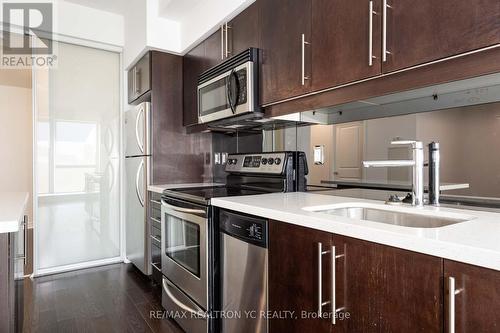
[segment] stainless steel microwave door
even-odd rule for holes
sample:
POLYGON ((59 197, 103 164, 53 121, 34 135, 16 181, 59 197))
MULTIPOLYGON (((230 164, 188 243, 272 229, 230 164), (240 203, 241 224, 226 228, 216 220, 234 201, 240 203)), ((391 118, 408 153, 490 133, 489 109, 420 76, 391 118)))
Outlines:
POLYGON ((149 230, 147 224, 147 174, 149 157, 125 158, 126 178, 126 254, 128 259, 145 274, 151 274, 151 266, 148 259, 150 258, 149 239, 149 230))
POLYGON ((149 126, 150 112, 150 103, 142 103, 125 113, 125 157, 150 155, 150 143, 149 136, 150 130, 149 126))

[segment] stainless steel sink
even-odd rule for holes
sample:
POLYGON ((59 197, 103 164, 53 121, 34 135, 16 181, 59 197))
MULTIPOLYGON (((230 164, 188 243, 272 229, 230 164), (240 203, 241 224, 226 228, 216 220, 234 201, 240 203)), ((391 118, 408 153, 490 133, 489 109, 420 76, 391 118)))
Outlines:
POLYGON ((334 215, 346 217, 358 220, 364 220, 389 224, 400 226, 416 228, 436 228, 454 224, 471 220, 471 218, 454 218, 401 212, 367 207, 345 207, 340 208, 321 210, 314 210, 317 212, 334 215))

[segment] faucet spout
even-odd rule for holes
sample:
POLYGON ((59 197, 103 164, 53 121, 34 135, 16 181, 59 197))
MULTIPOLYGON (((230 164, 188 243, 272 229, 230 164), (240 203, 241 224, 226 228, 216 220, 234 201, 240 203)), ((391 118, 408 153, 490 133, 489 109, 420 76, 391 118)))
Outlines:
POLYGON ((392 141, 391 145, 410 145, 413 155, 413 160, 397 160, 375 161, 363 161, 363 166, 367 168, 372 167, 404 167, 402 166, 412 167, 413 171, 412 184, 412 205, 417 206, 423 206, 424 200, 423 170, 424 164, 423 143, 418 141, 392 141))

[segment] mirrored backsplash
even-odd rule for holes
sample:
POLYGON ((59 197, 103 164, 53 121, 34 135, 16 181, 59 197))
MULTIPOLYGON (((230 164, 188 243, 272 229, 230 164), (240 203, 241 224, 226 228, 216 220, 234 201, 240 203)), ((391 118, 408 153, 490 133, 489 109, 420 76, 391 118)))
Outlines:
MULTIPOLYGON (((337 182, 353 182, 387 184, 411 184, 412 169, 408 167, 384 168, 363 168, 362 161, 366 160, 411 159, 411 151, 406 146, 390 146, 392 140, 415 140, 424 142, 424 146, 433 141, 440 143, 441 159, 440 175, 442 184, 469 184, 468 188, 449 191, 445 194, 472 197, 481 197, 500 198, 500 102, 428 112, 328 125, 310 125, 263 131, 263 151, 300 150, 307 153, 309 167, 308 184, 318 186, 335 187, 337 182)), ((425 148, 425 161, 429 154, 425 148)), ((425 173, 425 182, 427 183, 427 167, 425 173)))

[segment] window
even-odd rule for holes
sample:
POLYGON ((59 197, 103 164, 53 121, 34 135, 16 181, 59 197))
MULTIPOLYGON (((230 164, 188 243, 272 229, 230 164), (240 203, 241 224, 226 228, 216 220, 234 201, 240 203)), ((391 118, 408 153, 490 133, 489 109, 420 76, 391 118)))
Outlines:
POLYGON ((56 120, 52 122, 44 121, 38 121, 38 170, 41 176, 38 180, 39 193, 75 193, 88 191, 92 189, 92 183, 100 176, 97 172, 99 163, 98 158, 98 149, 99 145, 98 132, 98 124, 91 122, 72 121, 60 120, 56 120))

